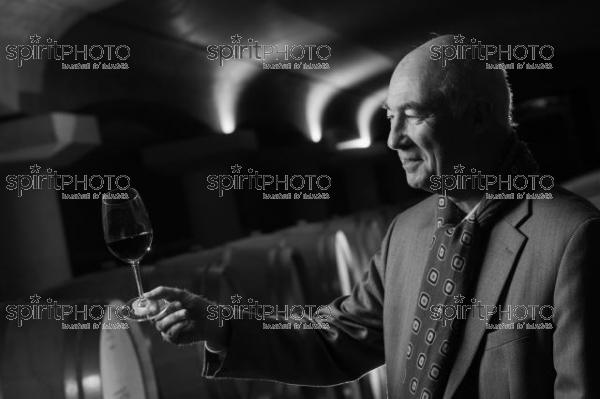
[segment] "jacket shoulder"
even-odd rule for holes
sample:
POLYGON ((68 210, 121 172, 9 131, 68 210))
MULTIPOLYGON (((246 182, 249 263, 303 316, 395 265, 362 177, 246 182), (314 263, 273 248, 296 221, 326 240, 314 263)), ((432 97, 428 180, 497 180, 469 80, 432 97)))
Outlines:
POLYGON ((429 226, 433 226, 433 222, 435 217, 435 211, 436 207, 437 195, 432 195, 404 210, 396 216, 393 223, 395 228, 406 227, 412 230, 429 226))
POLYGON ((600 218, 600 211, 595 206, 585 199, 563 188, 556 188, 552 193, 552 199, 532 200, 532 214, 534 218, 543 218, 557 223, 578 226, 587 220, 600 218))

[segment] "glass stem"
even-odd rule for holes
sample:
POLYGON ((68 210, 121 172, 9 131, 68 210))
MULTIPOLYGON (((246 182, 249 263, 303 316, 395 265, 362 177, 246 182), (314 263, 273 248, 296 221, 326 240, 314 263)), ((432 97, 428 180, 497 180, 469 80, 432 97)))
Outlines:
POLYGON ((143 291, 142 282, 139 261, 132 261, 131 265, 133 269, 137 287, 138 293, 140 298, 143 297, 144 289, 143 291))

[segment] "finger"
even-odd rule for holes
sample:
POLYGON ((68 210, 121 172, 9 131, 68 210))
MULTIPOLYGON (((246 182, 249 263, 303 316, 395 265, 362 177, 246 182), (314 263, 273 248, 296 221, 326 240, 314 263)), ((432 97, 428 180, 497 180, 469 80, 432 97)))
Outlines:
POLYGON ((154 320, 158 322, 167 316, 183 308, 183 307, 182 303, 178 301, 173 301, 175 302, 169 302, 169 303, 166 307, 154 320))
POLYGON ((160 286, 144 294, 145 297, 151 299, 165 299, 169 301, 181 300, 185 297, 186 293, 185 291, 177 288, 171 287, 160 286))
POLYGON ((188 324, 187 321, 181 321, 171 326, 167 331, 162 333, 163 339, 167 340, 169 342, 173 343, 177 343, 177 342, 182 331, 188 324))
POLYGON ((160 333, 164 330, 162 322, 167 316, 171 315, 177 311, 183 309, 182 305, 179 301, 175 301, 168 304, 166 309, 157 316, 153 321, 154 326, 160 333))
POLYGON ((181 309, 165 317, 161 320, 156 323, 157 329, 162 332, 166 332, 170 327, 179 322, 184 321, 188 319, 188 313, 186 309, 181 309))

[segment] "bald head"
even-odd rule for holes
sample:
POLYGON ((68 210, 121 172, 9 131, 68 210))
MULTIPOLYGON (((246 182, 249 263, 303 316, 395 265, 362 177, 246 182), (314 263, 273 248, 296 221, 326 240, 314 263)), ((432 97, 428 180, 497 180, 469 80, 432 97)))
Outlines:
POLYGON ((403 58, 394 71, 389 87, 385 106, 390 124, 388 146, 397 152, 407 176, 407 181, 411 187, 428 189, 431 175, 452 174, 455 166, 463 165, 469 169, 488 170, 502 157, 502 149, 512 133, 511 118, 511 95, 505 73, 501 70, 487 70, 485 62, 469 59, 456 59, 445 62, 433 59, 432 46, 455 46, 452 36, 441 36, 427 42, 412 51, 403 58))
POLYGON ((432 47, 442 51, 445 47, 456 46, 453 35, 443 35, 435 38, 421 45, 406 55, 399 63, 393 73, 390 85, 390 90, 405 83, 406 79, 416 80, 421 85, 420 89, 427 93, 428 100, 439 106, 445 106, 457 117, 461 117, 472 104, 479 103, 489 107, 490 131, 510 132, 512 127, 512 96, 505 71, 501 69, 486 69, 486 62, 471 58, 471 52, 467 52, 465 59, 455 59, 451 60, 433 59, 432 47))

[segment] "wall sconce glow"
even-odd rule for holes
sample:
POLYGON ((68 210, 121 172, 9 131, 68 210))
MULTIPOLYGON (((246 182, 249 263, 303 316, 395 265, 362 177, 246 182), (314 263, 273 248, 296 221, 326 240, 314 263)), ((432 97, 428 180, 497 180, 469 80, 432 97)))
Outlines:
POLYGON ((370 126, 373 117, 380 108, 387 94, 387 87, 383 87, 370 95, 362 101, 359 106, 356 119, 359 133, 359 138, 345 141, 336 144, 336 148, 340 150, 359 148, 368 148, 371 144, 371 138, 372 136, 370 126))
POLYGON ((219 113, 219 120, 220 126, 222 133, 226 134, 230 134, 234 132, 236 127, 235 117, 234 112, 236 112, 228 107, 223 107, 219 113))
POLYGON ((219 128, 225 134, 231 134, 236 128, 237 120, 236 122, 239 99, 248 83, 260 70, 257 66, 246 62, 238 62, 234 63, 227 63, 221 67, 217 66, 215 70, 214 84, 212 88, 212 93, 217 115, 219 128))
POLYGON ((371 141, 370 138, 358 138, 356 139, 349 140, 342 142, 340 142, 336 144, 336 149, 341 150, 353 149, 362 148, 367 148, 371 145, 371 141))
POLYGON ((380 110, 383 103, 387 95, 387 87, 384 87, 371 94, 360 104, 357 115, 357 124, 359 132, 359 136, 362 138, 367 138, 370 140, 372 136, 370 126, 375 113, 380 110))
POLYGON ((318 84, 309 91, 306 104, 306 121, 310 139, 317 144, 322 138, 322 118, 324 109, 329 101, 337 91, 335 87, 323 84, 318 84))
POLYGON ((306 100, 306 104, 305 108, 307 129, 311 140, 314 142, 320 141, 322 137, 322 121, 325 110, 327 106, 335 94, 342 90, 349 88, 375 75, 384 71, 392 66, 391 61, 387 58, 371 51, 364 50, 353 54, 352 60, 347 60, 345 64, 336 60, 336 68, 331 70, 326 76, 327 81, 313 85, 309 90, 306 100))

